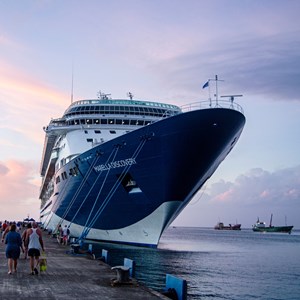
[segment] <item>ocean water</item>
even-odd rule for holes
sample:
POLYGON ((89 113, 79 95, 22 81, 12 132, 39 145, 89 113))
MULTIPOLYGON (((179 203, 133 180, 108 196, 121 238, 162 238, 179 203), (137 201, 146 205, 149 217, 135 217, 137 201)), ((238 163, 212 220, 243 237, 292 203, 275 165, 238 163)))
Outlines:
POLYGON ((124 257, 132 259, 136 262, 136 279, 148 286, 158 291, 162 291, 165 286, 165 274, 170 274, 186 280, 188 285, 188 299, 228 299, 293 300, 300 300, 300 231, 294 231, 290 234, 278 233, 256 233, 248 229, 237 231, 220 231, 212 229, 198 228, 171 227, 163 235, 157 249, 152 249, 120 245, 104 244, 99 243, 94 245, 94 249, 109 249, 110 260, 109 265, 123 265, 124 257))

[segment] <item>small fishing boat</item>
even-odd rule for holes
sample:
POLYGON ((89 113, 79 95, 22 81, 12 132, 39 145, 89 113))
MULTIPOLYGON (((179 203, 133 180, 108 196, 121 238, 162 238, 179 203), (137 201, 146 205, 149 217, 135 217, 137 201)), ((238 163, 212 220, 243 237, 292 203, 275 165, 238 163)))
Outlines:
POLYGON ((229 226, 225 226, 224 223, 220 222, 218 222, 216 226, 215 225, 214 229, 219 230, 241 230, 241 224, 233 224, 235 225, 229 224, 229 226))

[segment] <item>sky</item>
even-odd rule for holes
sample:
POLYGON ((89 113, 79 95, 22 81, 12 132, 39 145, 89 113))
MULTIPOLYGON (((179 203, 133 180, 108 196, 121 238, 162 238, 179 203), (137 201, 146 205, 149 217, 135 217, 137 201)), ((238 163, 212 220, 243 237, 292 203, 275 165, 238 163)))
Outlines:
POLYGON ((184 1, 174 0, 83 0, 25 0, 21 1, 1 0, 0 6, 0 149, 0 219, 19 220, 28 216, 38 219, 39 213, 40 165, 44 140, 43 127, 48 125, 51 118, 61 117, 71 100, 72 90, 74 99, 97 99, 97 91, 111 93, 113 98, 125 98, 128 91, 132 92, 135 99, 159 101, 181 106, 182 105, 208 99, 208 89, 201 89, 204 83, 217 74, 222 81, 219 85, 219 95, 243 94, 237 101, 244 109, 246 124, 238 143, 214 174, 172 225, 211 227, 221 220, 224 224, 240 222, 243 228, 250 228, 258 219, 268 222, 273 212, 273 225, 292 225, 300 229, 300 44, 300 1, 295 0, 188 0, 184 1))

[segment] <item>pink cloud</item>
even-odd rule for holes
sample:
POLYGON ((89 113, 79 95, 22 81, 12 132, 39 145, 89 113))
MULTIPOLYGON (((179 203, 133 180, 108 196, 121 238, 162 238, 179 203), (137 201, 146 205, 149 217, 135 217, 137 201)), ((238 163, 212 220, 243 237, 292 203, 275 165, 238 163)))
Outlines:
POLYGON ((0 203, 1 207, 0 214, 0 220, 8 219, 11 220, 19 220, 25 218, 29 213, 33 218, 38 218, 39 212, 39 206, 40 204, 38 199, 39 187, 37 175, 38 166, 36 162, 11 160, 0 162, 0 203))
POLYGON ((229 201, 233 198, 234 190, 232 189, 229 190, 224 192, 220 194, 219 194, 212 199, 214 202, 214 200, 219 201, 225 202, 223 201, 229 201))
POLYGON ((0 61, 0 83, 1 93, 14 98, 18 101, 13 102, 7 98, 2 99, 8 104, 13 105, 16 107, 21 107, 23 106, 19 104, 24 104, 24 101, 26 101, 26 106, 22 107, 33 108, 37 105, 44 107, 47 102, 61 106, 63 109, 64 105, 63 104, 66 98, 66 94, 55 90, 49 86, 46 85, 36 78, 29 73, 25 73, 21 70, 5 62, 0 61), (18 98, 21 94, 22 98, 18 98))
POLYGON ((260 196, 261 198, 265 198, 269 196, 270 194, 271 193, 267 190, 265 190, 261 192, 260 196))

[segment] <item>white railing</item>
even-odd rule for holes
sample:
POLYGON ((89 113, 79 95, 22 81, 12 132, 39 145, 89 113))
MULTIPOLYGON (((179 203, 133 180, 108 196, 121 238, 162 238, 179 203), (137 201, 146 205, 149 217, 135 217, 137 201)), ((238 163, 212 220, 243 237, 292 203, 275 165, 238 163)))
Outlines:
POLYGON ((244 114, 243 109, 240 105, 232 101, 228 100, 217 100, 219 101, 213 100, 204 100, 206 101, 201 101, 188 104, 184 105, 180 107, 182 111, 183 112, 194 111, 192 110, 206 109, 223 108, 236 110, 244 114))

